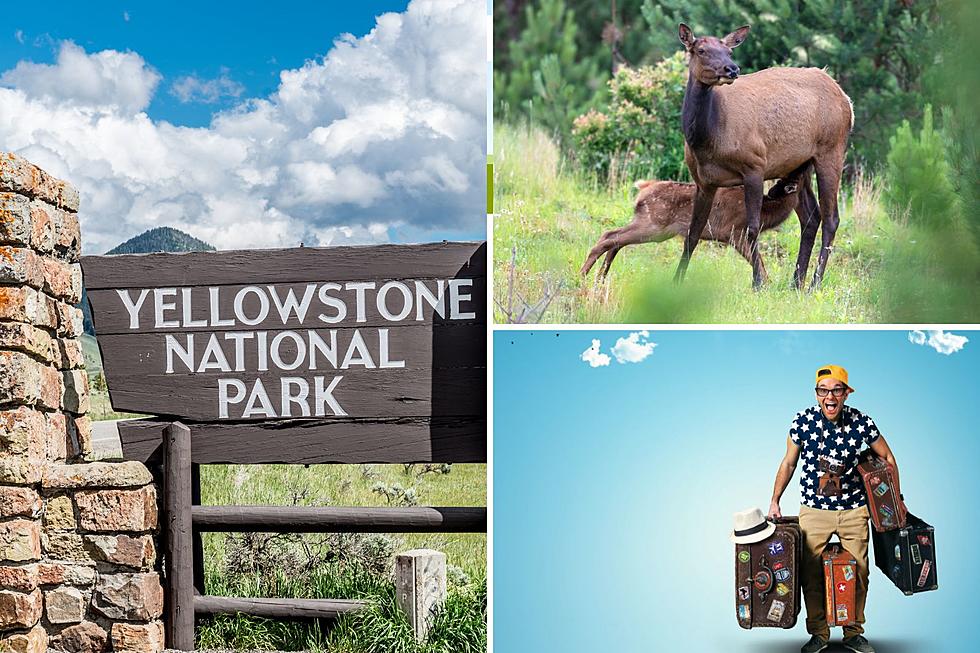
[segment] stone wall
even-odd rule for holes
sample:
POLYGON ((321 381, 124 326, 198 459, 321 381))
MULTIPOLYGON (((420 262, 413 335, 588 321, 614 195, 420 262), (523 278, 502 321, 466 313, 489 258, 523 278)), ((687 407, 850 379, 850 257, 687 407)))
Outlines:
POLYGON ((82 313, 77 307, 82 289, 77 190, 13 154, 0 153, 0 653, 42 653, 46 651, 154 653, 163 650, 163 592, 156 568, 157 494, 149 470, 137 462, 92 462, 91 423, 87 416, 89 397, 81 343, 82 313))

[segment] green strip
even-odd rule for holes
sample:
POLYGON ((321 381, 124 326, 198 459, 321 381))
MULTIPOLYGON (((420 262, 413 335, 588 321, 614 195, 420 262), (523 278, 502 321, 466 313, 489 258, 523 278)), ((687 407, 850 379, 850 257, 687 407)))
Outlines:
POLYGON ((493 214, 494 210, 493 209, 493 167, 492 156, 488 156, 487 171, 487 198, 486 196, 487 210, 487 214, 493 214))

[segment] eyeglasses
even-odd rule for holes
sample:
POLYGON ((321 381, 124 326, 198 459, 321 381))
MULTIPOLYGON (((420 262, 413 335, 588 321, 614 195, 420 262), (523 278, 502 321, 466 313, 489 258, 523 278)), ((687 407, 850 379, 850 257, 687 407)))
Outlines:
POLYGON ((831 389, 819 387, 816 387, 815 390, 818 397, 825 397, 832 393, 834 397, 842 397, 849 388, 843 387, 836 387, 831 389))

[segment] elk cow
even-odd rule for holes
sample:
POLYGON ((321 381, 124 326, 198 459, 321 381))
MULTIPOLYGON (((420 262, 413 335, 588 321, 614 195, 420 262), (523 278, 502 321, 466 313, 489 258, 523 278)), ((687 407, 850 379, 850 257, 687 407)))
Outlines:
MULTIPOLYGON (((621 249, 627 245, 651 242, 661 242, 676 236, 684 236, 688 234, 696 188, 694 184, 669 181, 643 181, 636 184, 640 191, 636 197, 632 222, 624 227, 605 231, 591 250, 580 271, 583 276, 587 275, 599 257, 606 254, 598 274, 599 279, 606 277, 613 260, 621 249)), ((712 210, 703 238, 732 245, 751 264, 751 253, 747 244, 747 225, 742 188, 721 188, 715 196, 712 210)), ((763 198, 760 231, 772 229, 783 223, 792 211, 796 210, 805 226, 805 213, 798 207, 802 189, 809 184, 809 163, 775 184, 763 198)), ((760 258, 763 277, 767 274, 760 258)))
MULTIPOLYGON (((785 177, 791 171, 811 162, 817 177, 822 244, 811 287, 820 285, 839 222, 837 199, 848 137, 853 124, 853 109, 849 98, 827 73, 817 68, 771 68, 740 77, 738 65, 732 59, 732 50, 744 41, 751 27, 743 26, 723 38, 695 36, 687 24, 680 23, 679 36, 689 55, 689 75, 682 107, 682 125, 685 141, 685 160, 696 186, 692 216, 675 279, 682 280, 693 252, 708 221, 715 194, 720 187, 742 186, 746 213, 746 240, 753 271, 753 286, 759 289, 765 276, 758 249, 764 180, 785 177)), ((801 288, 807 269, 817 226, 815 220, 805 220, 795 278, 796 286, 801 288)), ((799 201, 805 215, 818 208, 809 185, 804 185, 799 201)))

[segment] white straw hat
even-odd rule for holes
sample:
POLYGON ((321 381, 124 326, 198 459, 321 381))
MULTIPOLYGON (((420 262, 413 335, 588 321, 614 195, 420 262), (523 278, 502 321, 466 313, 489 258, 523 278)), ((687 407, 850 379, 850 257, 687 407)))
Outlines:
POLYGON ((730 539, 737 544, 752 544, 766 539, 775 532, 775 524, 766 520, 765 516, 759 508, 752 508, 734 514, 734 530, 730 539))

